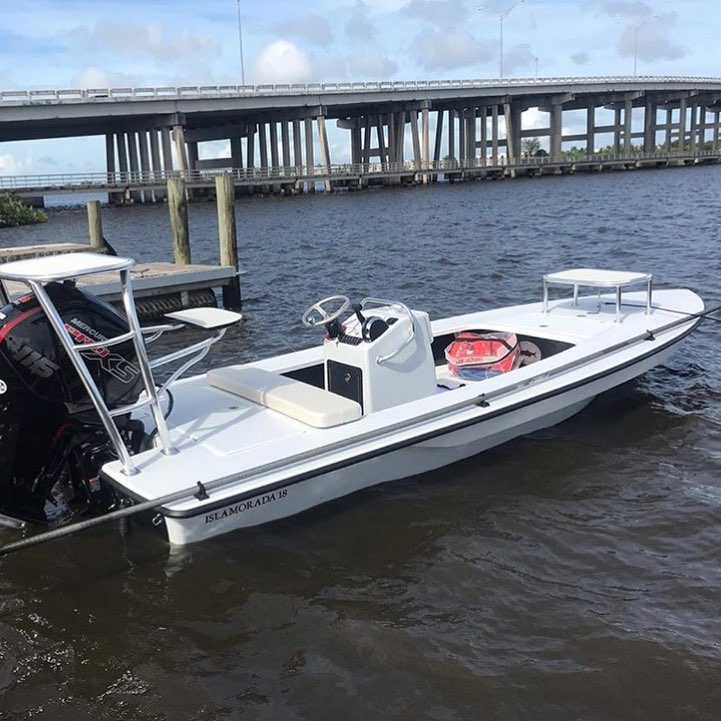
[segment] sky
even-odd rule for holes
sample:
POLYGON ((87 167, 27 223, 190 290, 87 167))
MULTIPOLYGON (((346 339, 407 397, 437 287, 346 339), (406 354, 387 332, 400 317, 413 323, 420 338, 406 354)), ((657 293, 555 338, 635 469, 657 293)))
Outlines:
MULTIPOLYGON (((383 80, 499 78, 500 25, 502 14, 504 77, 632 75, 635 58, 639 75, 684 75, 721 77, 721 3, 717 0, 692 0, 677 2, 550 0, 385 0, 97 0, 0 0, 0 90, 219 84, 237 84, 241 82, 238 6, 240 10, 246 84, 383 80)), ((0 175, 102 171, 97 161, 100 139, 0 144, 0 175)))

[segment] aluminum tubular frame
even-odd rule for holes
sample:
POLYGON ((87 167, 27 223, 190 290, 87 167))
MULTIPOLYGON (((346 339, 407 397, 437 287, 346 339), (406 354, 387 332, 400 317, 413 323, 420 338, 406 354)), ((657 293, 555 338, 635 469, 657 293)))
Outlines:
MULTIPOLYGON (((544 277, 543 282, 543 315, 547 314, 549 310, 548 306, 549 302, 549 285, 573 285, 573 305, 577 307, 579 283, 566 283, 558 281, 547 281, 544 277)), ((609 287, 615 288, 616 322, 620 322, 621 318, 622 296, 622 287, 627 284, 621 284, 609 287)), ((646 287, 646 295, 645 314, 651 314, 652 310, 652 298, 653 280, 651 276, 645 281, 646 287)), ((588 287, 598 287, 599 308, 601 303, 600 298, 601 292, 600 287, 589 283, 588 287)))

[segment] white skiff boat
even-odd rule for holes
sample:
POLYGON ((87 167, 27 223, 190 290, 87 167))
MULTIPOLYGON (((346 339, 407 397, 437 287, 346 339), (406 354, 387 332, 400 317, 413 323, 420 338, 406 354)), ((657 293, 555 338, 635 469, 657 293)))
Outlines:
POLYGON ((689 289, 653 290, 649 274, 587 269, 570 270, 544 276, 542 301, 430 321, 428 314, 395 301, 366 299, 352 309, 344 295, 321 301, 303 315, 305 325, 325 328, 316 347, 251 363, 228 366, 181 380, 179 371, 161 386, 152 376, 156 367, 188 357, 184 371, 241 316, 213 308, 169 313, 168 325, 141 330, 134 309, 127 259, 77 254, 0 265, 0 278, 27 282, 83 383, 111 443, 112 453, 102 464, 100 476, 130 507, 114 513, 152 508, 172 544, 189 544, 240 528, 267 523, 378 484, 427 472, 479 453, 518 436, 559 423, 583 409, 595 396, 634 378, 664 361, 697 325, 704 310, 703 300, 689 289), (129 328, 113 339, 55 307, 49 288, 67 279, 110 270, 120 271, 129 328), (109 405, 100 376, 90 374, 88 358, 131 341, 144 391, 123 405, 109 405), (446 351, 458 337, 468 339, 471 354, 474 339, 511 337, 517 357, 510 370, 474 376, 449 363, 446 351), (213 334, 205 341, 160 359, 149 360, 145 349, 150 338, 183 325, 201 326, 213 334), (142 421, 148 443, 131 450, 127 428, 116 421, 131 418, 142 421), (568 286, 568 294, 549 300, 549 286, 568 286), (579 288, 592 288, 591 294, 580 295, 579 288))

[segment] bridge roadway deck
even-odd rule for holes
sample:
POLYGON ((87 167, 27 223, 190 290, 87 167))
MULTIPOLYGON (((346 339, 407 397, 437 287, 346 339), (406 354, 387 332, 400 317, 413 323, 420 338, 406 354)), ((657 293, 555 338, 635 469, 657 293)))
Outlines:
POLYGON ((585 108, 595 96, 600 103, 622 98, 625 93, 650 94, 659 93, 692 95, 699 92, 721 93, 721 78, 697 77, 608 76, 489 80, 464 80, 237 86, 217 86, 138 88, 112 88, 18 91, 0 91, 0 141, 96 135, 129 130, 134 123, 146 128, 149 120, 154 118, 159 124, 183 124, 187 130, 228 123, 230 119, 262 113, 277 117, 280 111, 319 108, 327 118, 346 118, 367 109, 422 102, 433 108, 457 104, 461 107, 514 100, 527 101, 530 107, 553 102, 553 98, 564 97, 564 109, 585 108))

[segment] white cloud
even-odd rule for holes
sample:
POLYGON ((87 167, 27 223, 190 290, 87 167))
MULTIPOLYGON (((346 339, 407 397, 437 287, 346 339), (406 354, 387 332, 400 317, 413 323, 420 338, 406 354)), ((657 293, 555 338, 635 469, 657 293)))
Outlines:
POLYGON ((334 37, 333 31, 329 22, 325 17, 313 13, 293 18, 289 18, 276 23, 275 27, 279 35, 296 38, 301 41, 306 41, 320 47, 326 47, 333 43, 334 37))
POLYGON ((94 49, 105 51, 114 51, 135 56, 149 56, 159 63, 176 63, 180 61, 196 61, 200 57, 207 57, 221 50, 218 42, 213 36, 186 31, 181 32, 173 36, 168 35, 161 26, 137 21, 106 18, 99 20, 91 27, 78 26, 67 34, 70 39, 85 50, 94 49))
POLYGON ((352 77, 362 79, 368 79, 379 80, 386 79, 395 74, 398 69, 398 64, 393 60, 383 51, 372 47, 370 48, 360 48, 351 53, 348 62, 352 77))
POLYGON ((278 40, 262 48, 257 56, 255 64, 254 81, 259 84, 305 83, 313 80, 313 65, 308 55, 294 43, 286 40, 278 40))
POLYGON ((11 176, 21 174, 21 163, 12 155, 0 153, 0 175, 7 176, 11 176))
POLYGON ((375 40, 377 32, 375 24, 371 19, 369 9, 365 2, 359 0, 351 11, 350 15, 345 24, 345 35, 351 39, 365 42, 375 40))
POLYGON ((409 18, 430 23, 440 28, 447 28, 458 26, 464 19, 467 14, 467 7, 457 0, 411 0, 403 10, 403 14, 409 18))
POLYGON ((417 61, 426 71, 448 71, 489 61, 494 57, 495 49, 491 43, 481 42, 465 29, 456 28, 443 31, 430 29, 422 30, 415 38, 413 49, 417 61))
POLYGON ((94 88, 133 87, 142 84, 137 76, 109 71, 95 67, 86 67, 79 71, 73 78, 71 84, 75 87, 83 89, 94 88))

